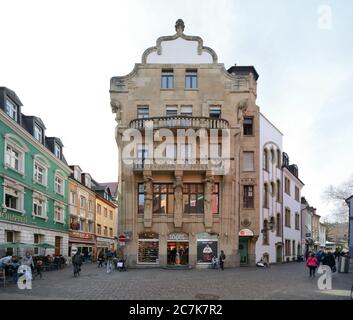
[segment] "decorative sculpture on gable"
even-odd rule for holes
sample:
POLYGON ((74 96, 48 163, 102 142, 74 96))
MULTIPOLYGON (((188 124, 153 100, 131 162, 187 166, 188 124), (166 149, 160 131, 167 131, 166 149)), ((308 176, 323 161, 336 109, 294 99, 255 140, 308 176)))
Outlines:
POLYGON ((237 118, 239 124, 242 120, 244 112, 247 110, 248 104, 248 99, 243 99, 245 100, 241 100, 237 105, 237 118))

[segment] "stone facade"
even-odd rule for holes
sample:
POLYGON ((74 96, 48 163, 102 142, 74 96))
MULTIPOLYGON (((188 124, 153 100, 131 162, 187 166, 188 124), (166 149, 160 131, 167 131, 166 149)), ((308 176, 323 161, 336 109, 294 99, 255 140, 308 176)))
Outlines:
MULTIPOLYGON (((213 50, 204 46, 201 38, 184 35, 184 25, 179 21, 176 26, 176 35, 158 38, 156 46, 148 49, 143 54, 142 63, 136 64, 132 72, 125 76, 112 78, 110 85, 111 106, 117 121, 116 134, 119 156, 118 170, 119 174, 119 233, 125 233, 128 239, 124 251, 130 265, 135 266, 141 265, 162 266, 170 264, 185 264, 193 266, 203 266, 208 264, 210 257, 207 250, 219 256, 220 250, 224 250, 226 257, 226 266, 240 266, 239 244, 240 232, 243 245, 247 247, 247 263, 253 265, 255 261, 255 244, 259 234, 259 193, 258 189, 259 173, 259 109, 256 103, 257 72, 253 67, 233 67, 227 71, 213 50), (174 134, 179 129, 205 129, 209 136, 212 129, 219 129, 217 142, 222 144, 222 150, 227 148, 222 142, 222 133, 229 136, 229 154, 220 161, 227 164, 227 169, 215 170, 207 164, 202 164, 198 151, 192 153, 195 161, 191 163, 157 163, 127 164, 125 150, 129 142, 123 140, 127 129, 137 129, 147 141, 148 124, 153 124, 155 134, 165 128, 170 128, 174 134), (252 170, 243 170, 243 151, 253 152, 252 170), (252 186, 252 203, 244 208, 244 186, 252 186), (197 78, 197 85, 191 88, 186 88, 186 74, 191 71, 197 78), (161 79, 164 72, 171 74, 173 85, 166 88, 161 79), (244 134, 244 116, 252 121, 252 130, 250 134, 244 134), (193 212, 191 208, 196 202, 201 199, 199 212, 193 212), (168 199, 164 200, 173 208, 156 208, 165 204, 158 199, 168 199), (220 117, 211 116, 212 110, 220 110, 220 117), (166 118, 168 107, 176 113, 166 118), (199 189, 194 201, 193 189, 199 189), (215 200, 218 196, 218 211, 215 207, 215 200), (182 116, 185 109, 189 110, 187 116, 182 116), (143 106, 144 115, 137 110, 143 106), (208 247, 201 253, 203 246, 208 247), (168 190, 160 192, 158 188, 168 190), (138 201, 143 205, 139 209, 138 201)), ((179 151, 180 143, 173 138, 172 142, 179 151)), ((138 158, 138 151, 131 158, 138 158)), ((159 144, 154 142, 153 149, 159 144)))

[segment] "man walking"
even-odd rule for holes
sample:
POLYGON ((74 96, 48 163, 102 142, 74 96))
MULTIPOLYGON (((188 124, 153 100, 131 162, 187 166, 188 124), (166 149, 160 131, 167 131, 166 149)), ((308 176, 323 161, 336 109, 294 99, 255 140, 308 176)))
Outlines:
POLYGON ((223 270, 224 270, 224 261, 226 258, 225 254, 223 250, 221 250, 221 255, 220 253, 219 259, 220 269, 223 270))

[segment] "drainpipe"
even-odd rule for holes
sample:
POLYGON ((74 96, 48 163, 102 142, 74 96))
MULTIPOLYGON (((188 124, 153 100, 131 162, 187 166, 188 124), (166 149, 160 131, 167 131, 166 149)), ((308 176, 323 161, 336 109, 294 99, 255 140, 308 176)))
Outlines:
POLYGON ((282 210, 281 215, 282 219, 281 223, 282 231, 282 264, 284 261, 285 254, 284 256, 285 251, 284 234, 284 220, 283 216, 284 208, 284 191, 283 193, 284 187, 283 189, 284 185, 283 183, 284 177, 283 170, 283 166, 282 164, 281 171, 282 178, 281 185, 281 190, 282 210))

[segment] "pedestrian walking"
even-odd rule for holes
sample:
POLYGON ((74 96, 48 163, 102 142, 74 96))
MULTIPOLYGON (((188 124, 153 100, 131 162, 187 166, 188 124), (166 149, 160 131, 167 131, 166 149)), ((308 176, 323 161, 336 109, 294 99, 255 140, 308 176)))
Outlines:
POLYGON ((42 278, 42 269, 43 261, 39 259, 36 262, 35 269, 36 273, 33 276, 33 280, 38 276, 39 276, 41 280, 42 278))
POLYGON ((331 252, 328 252, 326 256, 324 258, 322 262, 323 265, 327 265, 331 267, 332 272, 336 272, 336 266, 335 266, 336 264, 334 256, 331 252))
POLYGON ((223 250, 221 250, 221 253, 219 257, 219 261, 220 269, 223 270, 224 270, 224 261, 226 258, 226 256, 223 250))
POLYGON ((104 253, 102 249, 99 253, 98 258, 98 268, 103 267, 104 259, 105 261, 104 257, 104 253))
POLYGON ((306 264, 309 269, 309 277, 315 277, 315 273, 316 269, 318 266, 318 262, 317 258, 313 252, 308 258, 306 262, 306 264))
POLYGON ((76 276, 80 275, 81 268, 83 260, 83 259, 79 251, 77 251, 75 255, 74 255, 72 260, 74 272, 74 276, 76 277, 76 276))

